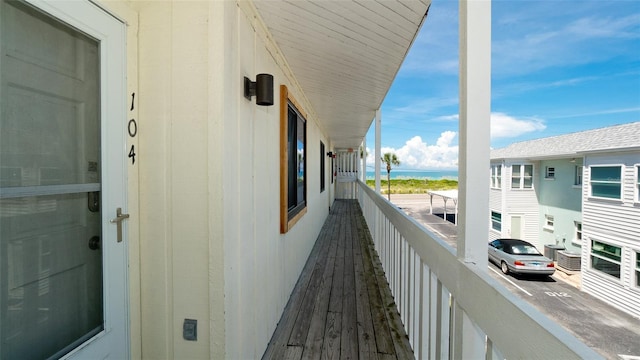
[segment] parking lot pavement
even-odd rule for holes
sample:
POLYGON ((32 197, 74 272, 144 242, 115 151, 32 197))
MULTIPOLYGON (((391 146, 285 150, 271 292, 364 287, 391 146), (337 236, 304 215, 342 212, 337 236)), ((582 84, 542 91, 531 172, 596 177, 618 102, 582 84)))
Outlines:
MULTIPOLYGON (((608 359, 640 359, 640 320, 633 317, 579 290, 579 275, 569 275, 558 271, 551 277, 514 276, 502 274, 498 267, 490 262, 488 272, 508 289, 562 326, 580 340, 608 359)), ((434 215, 429 212, 429 195, 391 195, 391 202, 393 203, 428 229, 456 248, 457 230, 455 225, 443 219, 443 202, 434 200, 434 215)))

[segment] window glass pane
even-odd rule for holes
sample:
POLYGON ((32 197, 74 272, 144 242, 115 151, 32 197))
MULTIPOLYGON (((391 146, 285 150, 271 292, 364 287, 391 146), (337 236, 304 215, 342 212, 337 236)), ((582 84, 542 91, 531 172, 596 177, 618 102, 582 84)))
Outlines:
POLYGON ((598 270, 615 277, 620 278, 620 265, 601 258, 595 256, 591 256, 591 264, 592 268, 598 270))
POLYGON ((288 111, 288 138, 287 142, 288 162, 287 188, 288 190, 288 210, 292 210, 297 204, 297 154, 295 150, 296 139, 297 137, 296 133, 297 115, 293 109, 289 108, 288 111))
POLYGON ((519 165, 512 165, 512 177, 520 177, 520 170, 521 166, 519 165))
POLYGON ((619 247, 603 243, 596 241, 592 241, 592 253, 620 262, 621 258, 621 248, 619 247))
POLYGON ((530 177, 525 177, 524 180, 523 188, 527 189, 532 188, 532 183, 533 179, 530 177))
POLYGON ((527 177, 531 177, 533 172, 533 165, 524 165, 524 176, 527 177))
POLYGON ((617 183, 591 183, 591 190, 592 196, 608 198, 619 199, 620 198, 621 184, 617 183))
POLYGON ((499 231, 501 231, 501 213, 496 212, 492 211, 491 214, 492 229, 499 231))
POLYGON ((291 104, 289 104, 288 115, 288 141, 287 145, 288 157, 288 174, 287 178, 288 202, 288 215, 290 219, 305 207, 306 193, 306 122, 299 114, 291 104))
POLYGON ((296 148, 297 154, 297 199, 299 204, 305 201, 306 171, 305 139, 305 125, 304 120, 300 117, 298 117, 297 124, 297 144, 296 148))
POLYGON ((636 278, 636 286, 640 286, 640 252, 636 252, 636 272, 635 270, 636 278))
POLYGON ((591 167, 591 181, 609 181, 620 182, 621 178, 621 166, 613 166, 611 167, 591 167))
POLYGON ((581 166, 576 166, 575 169, 574 185, 581 185, 582 183, 582 173, 583 167, 581 166))
POLYGON ((99 200, 100 196, 100 45, 97 41, 19 1, 0 1, 0 161, 0 288, 0 359, 35 359, 58 358, 86 339, 103 330, 103 254, 98 244, 102 232, 99 200))

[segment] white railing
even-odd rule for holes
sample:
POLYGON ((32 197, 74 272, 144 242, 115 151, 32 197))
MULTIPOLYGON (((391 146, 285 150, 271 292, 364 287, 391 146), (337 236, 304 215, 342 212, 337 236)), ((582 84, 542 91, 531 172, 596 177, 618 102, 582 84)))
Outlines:
POLYGON ((598 359, 602 357, 530 305, 511 293, 484 271, 471 264, 466 264, 457 258, 456 250, 434 235, 364 184, 359 181, 358 198, 405 328, 417 359, 516 359, 529 358, 552 359, 598 359))
POLYGON ((336 153, 335 169, 336 173, 336 198, 341 199, 357 199, 357 185, 359 165, 358 153, 353 151, 339 150, 336 153))

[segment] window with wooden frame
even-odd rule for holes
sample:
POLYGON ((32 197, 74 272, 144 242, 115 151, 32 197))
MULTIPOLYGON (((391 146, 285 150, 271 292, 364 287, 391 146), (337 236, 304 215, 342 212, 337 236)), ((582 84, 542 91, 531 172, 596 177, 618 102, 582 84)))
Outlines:
POLYGON ((306 125, 306 115, 299 104, 292 96, 285 85, 281 85, 280 92, 280 181, 281 199, 280 210, 280 227, 281 233, 287 233, 307 211, 307 188, 306 125))

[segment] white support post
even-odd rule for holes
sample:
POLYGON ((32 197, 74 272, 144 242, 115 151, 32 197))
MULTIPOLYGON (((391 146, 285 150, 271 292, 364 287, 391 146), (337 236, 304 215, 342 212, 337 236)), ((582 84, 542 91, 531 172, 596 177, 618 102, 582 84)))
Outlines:
POLYGON ((380 194, 381 192, 380 172, 381 160, 381 112, 378 108, 375 113, 375 189, 376 193, 380 194))
POLYGON ((366 135, 363 139, 362 146, 362 159, 361 157, 362 165, 362 173, 361 178, 362 176, 362 182, 366 183, 366 162, 367 158, 366 143, 366 135))
POLYGON ((458 258, 469 264, 475 264, 480 271, 487 271, 487 252, 489 213, 489 178, 487 174, 490 164, 490 122, 491 80, 491 0, 460 0, 459 22, 460 60, 460 110, 459 131, 460 135, 459 158, 459 206, 458 241, 457 250, 458 258))

